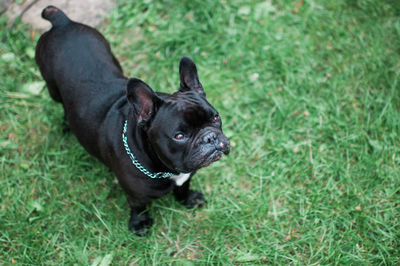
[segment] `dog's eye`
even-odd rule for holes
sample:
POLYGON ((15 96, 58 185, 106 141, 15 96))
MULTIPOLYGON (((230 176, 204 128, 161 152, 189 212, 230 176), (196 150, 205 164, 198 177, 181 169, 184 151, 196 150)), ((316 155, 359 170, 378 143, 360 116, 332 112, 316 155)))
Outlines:
POLYGON ((179 134, 176 134, 174 138, 178 140, 182 140, 184 137, 185 136, 181 133, 177 133, 179 134))
POLYGON ((213 121, 215 122, 219 122, 220 120, 220 118, 218 114, 214 116, 213 121))

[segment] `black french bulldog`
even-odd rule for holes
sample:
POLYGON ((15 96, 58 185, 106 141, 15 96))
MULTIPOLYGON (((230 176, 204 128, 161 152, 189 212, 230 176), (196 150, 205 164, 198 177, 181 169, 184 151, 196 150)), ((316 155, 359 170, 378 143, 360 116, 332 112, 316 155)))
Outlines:
POLYGON ((98 31, 88 26, 72 21, 59 9, 53 6, 49 6, 42 11, 42 17, 52 23, 52 28, 41 36, 36 47, 36 61, 45 80, 51 97, 56 101, 62 103, 70 130, 74 133, 81 144, 90 154, 96 157, 111 169, 116 175, 127 196, 131 211, 129 228, 138 235, 144 235, 153 222, 146 209, 150 201, 158 198, 173 190, 175 198, 189 208, 203 205, 205 201, 202 193, 189 189, 190 179, 199 168, 204 167, 221 158, 222 154, 228 154, 230 150, 230 143, 221 130, 222 123, 217 111, 207 102, 205 92, 198 78, 197 70, 193 61, 187 57, 182 58, 179 65, 180 81, 179 90, 171 95, 164 93, 155 93, 146 83, 136 78, 127 79, 123 74, 121 66, 110 50, 109 44, 98 31))

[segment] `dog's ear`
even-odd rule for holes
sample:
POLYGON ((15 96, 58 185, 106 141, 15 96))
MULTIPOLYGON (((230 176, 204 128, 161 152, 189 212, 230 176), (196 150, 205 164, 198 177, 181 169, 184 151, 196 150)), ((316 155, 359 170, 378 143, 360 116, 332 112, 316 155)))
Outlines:
POLYGON ((180 86, 179 91, 187 91, 191 90, 195 91, 202 96, 205 97, 206 95, 202 86, 202 85, 199 80, 196 66, 194 62, 188 57, 182 57, 180 61, 179 69, 180 79, 180 86))
POLYGON ((162 99, 160 99, 148 85, 139 79, 135 78, 130 78, 127 84, 127 98, 129 103, 133 106, 136 116, 138 125, 143 125, 147 123, 155 114, 159 107, 162 103, 162 99))

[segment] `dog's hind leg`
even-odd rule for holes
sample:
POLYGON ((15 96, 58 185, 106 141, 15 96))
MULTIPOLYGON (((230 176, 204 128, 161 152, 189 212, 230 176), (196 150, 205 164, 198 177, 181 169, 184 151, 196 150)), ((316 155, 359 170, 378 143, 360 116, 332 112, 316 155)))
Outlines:
POLYGON ((46 78, 46 82, 48 90, 50 95, 53 100, 62 104, 63 106, 64 113, 62 125, 63 127, 63 132, 66 133, 70 131, 70 129, 67 118, 66 113, 65 107, 61 96, 59 92, 59 90, 55 82, 51 80, 47 79, 46 78))

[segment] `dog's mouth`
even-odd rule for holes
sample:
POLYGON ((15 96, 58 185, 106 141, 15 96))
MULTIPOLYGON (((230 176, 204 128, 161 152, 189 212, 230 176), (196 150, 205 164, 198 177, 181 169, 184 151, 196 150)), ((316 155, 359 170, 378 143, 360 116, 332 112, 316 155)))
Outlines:
POLYGON ((214 150, 209 152, 203 157, 202 156, 202 160, 198 160, 201 162, 198 164, 191 164, 190 166, 188 165, 182 169, 174 167, 176 168, 173 169, 177 172, 182 173, 189 173, 204 167, 206 167, 213 163, 213 162, 217 161, 223 157, 221 156, 225 153, 223 152, 218 150, 214 150))
POLYGON ((214 150, 214 151, 209 154, 209 155, 205 157, 203 161, 199 166, 199 168, 206 167, 210 165, 212 163, 222 158, 223 152, 218 150, 214 150))
POLYGON ((193 153, 186 157, 187 159, 186 165, 184 163, 183 169, 173 168, 180 173, 187 173, 192 172, 201 168, 206 167, 222 158, 223 154, 228 155, 230 151, 230 147, 229 140, 225 142, 220 142, 219 146, 211 147, 203 147, 199 150, 195 150, 193 153))

